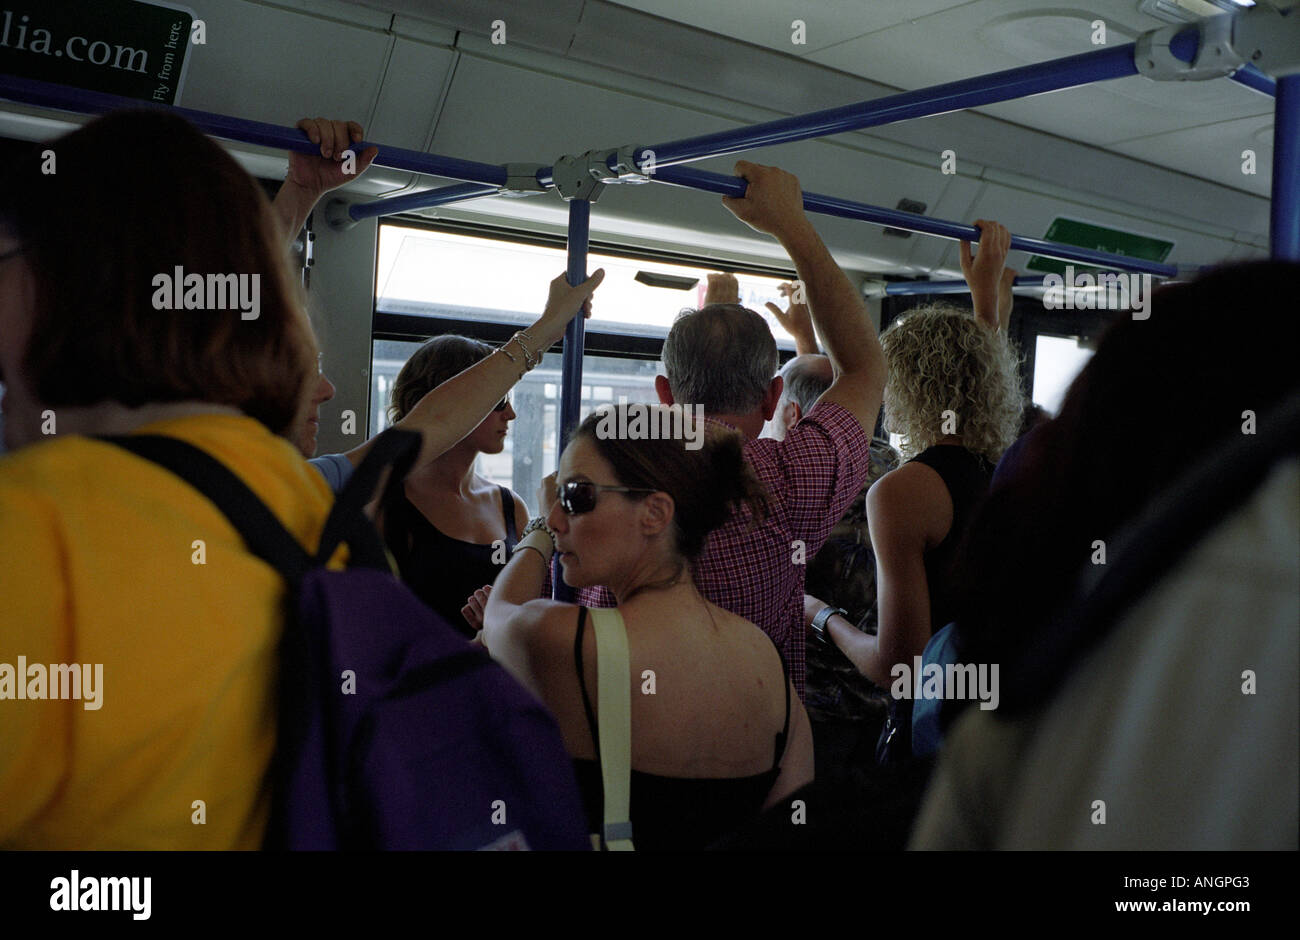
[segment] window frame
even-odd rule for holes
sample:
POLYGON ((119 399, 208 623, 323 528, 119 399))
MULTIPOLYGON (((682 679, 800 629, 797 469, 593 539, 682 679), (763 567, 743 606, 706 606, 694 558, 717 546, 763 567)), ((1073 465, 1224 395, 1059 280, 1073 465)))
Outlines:
MULTIPOLYGON (((476 316, 446 317, 406 313, 380 305, 376 269, 373 299, 371 340, 424 340, 440 332, 463 332, 470 328, 484 341, 495 344, 505 343, 520 327, 510 316, 514 311, 501 310, 499 319, 484 315, 479 309, 476 316), (431 332, 426 325, 433 320, 446 329, 431 332)), ((615 242, 591 240, 588 253, 599 253, 625 259, 673 263, 793 281, 798 275, 792 267, 732 262, 721 265, 714 259, 690 253, 628 246, 615 242)), ((398 214, 381 218, 378 225, 392 224, 447 234, 457 234, 511 243, 565 249, 568 239, 563 235, 514 230, 503 226, 454 220, 432 220, 398 214)), ((595 330, 589 327, 585 330, 584 352, 605 357, 659 360, 668 328, 662 336, 607 330, 595 330)), ((792 355, 778 347, 781 363, 792 355)), ((563 345, 558 343, 548 351, 559 351, 563 345)))

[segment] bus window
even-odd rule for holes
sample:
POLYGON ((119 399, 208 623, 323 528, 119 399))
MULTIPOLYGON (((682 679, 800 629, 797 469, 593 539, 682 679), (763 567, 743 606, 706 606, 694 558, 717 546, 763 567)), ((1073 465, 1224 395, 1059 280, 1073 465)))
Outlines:
MULTIPOLYGON (((388 427, 387 410, 397 373, 426 337, 458 332, 497 345, 536 317, 552 277, 567 264, 564 246, 541 239, 522 241, 494 234, 462 232, 413 224, 380 223, 376 281, 376 327, 372 345, 369 434, 388 427)), ((658 351, 680 309, 702 305, 711 268, 690 261, 592 251, 588 258, 588 270, 603 267, 607 272, 586 330, 581 415, 606 402, 655 402, 654 375, 659 374, 658 351), (618 355, 602 354, 613 347, 618 355)), ((502 454, 480 456, 477 472, 495 483, 509 486, 531 503, 541 478, 555 469, 561 356, 553 351, 516 386, 511 398, 517 416, 502 454)), ((786 307, 777 285, 788 278, 740 271, 737 276, 740 302, 762 314, 781 349, 793 352, 794 343, 764 306, 768 300, 786 307)))
POLYGON ((1080 344, 1078 336, 1063 336, 1041 333, 1036 336, 1034 360, 1032 402, 1054 415, 1058 412, 1067 389, 1092 355, 1092 350, 1080 344))
MULTIPOLYGON (((492 482, 512 488, 533 507, 540 479, 556 469, 556 432, 558 416, 561 355, 549 352, 539 366, 524 376, 511 393, 512 406, 519 417, 513 422, 501 454, 484 454, 479 457, 477 472, 492 482)), ((625 397, 628 402, 656 402, 653 377, 660 371, 656 360, 621 358, 587 355, 584 360, 581 414, 583 418, 595 407, 625 397)), ((373 344, 370 431, 375 434, 388 426, 387 409, 393 384, 401 367, 422 343, 414 341, 375 340, 373 344)))
MULTIPOLYGON (((561 244, 529 243, 393 223, 380 224, 376 287, 376 308, 386 312, 480 320, 516 325, 531 322, 539 312, 551 279, 566 266, 566 253, 561 244)), ((603 267, 606 272, 587 330, 663 338, 680 309, 700 307, 704 300, 708 273, 724 269, 674 260, 624 256, 593 250, 588 254, 588 271, 603 267)), ((794 343, 764 306, 768 301, 786 307, 777 286, 788 277, 738 272, 740 301, 763 316, 781 348, 793 350, 794 343)))

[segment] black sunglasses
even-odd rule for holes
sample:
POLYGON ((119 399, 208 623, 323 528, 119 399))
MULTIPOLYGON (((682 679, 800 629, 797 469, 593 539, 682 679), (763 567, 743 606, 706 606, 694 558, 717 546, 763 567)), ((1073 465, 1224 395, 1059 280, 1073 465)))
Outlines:
POLYGON ((503 399, 494 406, 493 411, 498 412, 504 411, 511 403, 510 396, 507 394, 503 399))
POLYGON ((595 508, 597 491, 654 493, 655 489, 595 484, 589 481, 571 481, 559 486, 558 501, 565 512, 570 515, 575 515, 589 512, 595 508))

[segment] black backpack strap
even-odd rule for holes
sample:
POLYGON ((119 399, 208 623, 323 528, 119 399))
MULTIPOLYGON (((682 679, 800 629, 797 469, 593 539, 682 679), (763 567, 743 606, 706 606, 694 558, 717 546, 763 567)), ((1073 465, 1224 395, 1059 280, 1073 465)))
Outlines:
POLYGON ((419 452, 422 441, 420 433, 391 428, 375 438, 369 451, 340 493, 325 523, 316 558, 318 564, 325 564, 341 543, 349 546, 349 567, 368 567, 386 571, 390 569, 383 543, 373 523, 363 510, 372 500, 383 472, 391 467, 382 502, 388 504, 401 495, 403 482, 419 452))
POLYGON ((218 508, 243 538, 249 550, 277 570, 293 585, 313 566, 310 556, 273 513, 237 475, 203 450, 179 439, 161 435, 131 435, 127 436, 105 436, 98 439, 113 444, 169 470, 200 492, 218 508))

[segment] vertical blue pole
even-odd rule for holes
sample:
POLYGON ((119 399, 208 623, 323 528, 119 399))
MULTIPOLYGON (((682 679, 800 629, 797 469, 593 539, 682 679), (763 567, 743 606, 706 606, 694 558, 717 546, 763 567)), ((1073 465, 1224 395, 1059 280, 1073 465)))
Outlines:
MULTIPOLYGON (((578 315, 567 325, 563 343, 562 374, 560 396, 560 414, 558 427, 557 454, 561 451, 569 434, 579 423, 581 404, 581 389, 584 343, 584 318, 578 315)), ((589 239, 590 200, 574 199, 569 202, 567 280, 573 286, 587 278, 587 255, 589 239)))
MULTIPOLYGON (((557 460, 571 432, 578 425, 581 412, 581 399, 585 324, 583 315, 579 314, 568 324, 563 341, 559 420, 557 426, 557 460)), ((573 286, 587 278, 587 256, 589 240, 590 200, 576 198, 569 201, 567 281, 573 286)), ((574 600, 574 591, 562 581, 558 560, 553 571, 555 590, 554 595, 557 600, 570 601, 574 600)))
POLYGON ((1278 78, 1275 109, 1270 236, 1271 255, 1274 260, 1300 261, 1300 74, 1278 78))

